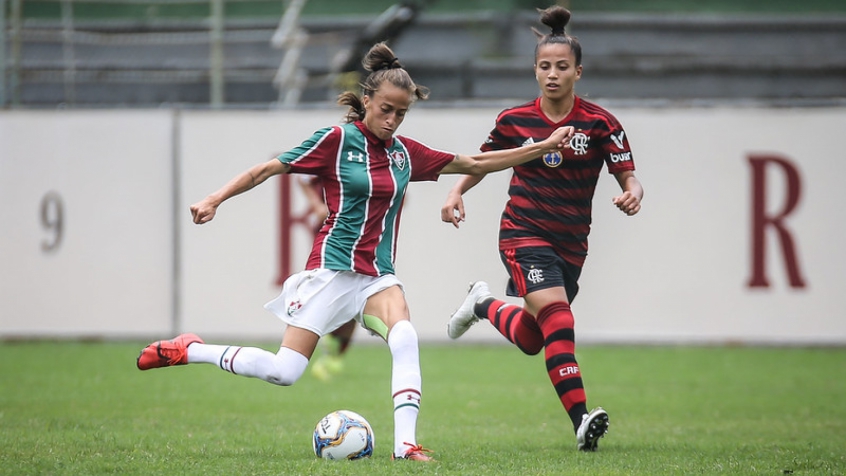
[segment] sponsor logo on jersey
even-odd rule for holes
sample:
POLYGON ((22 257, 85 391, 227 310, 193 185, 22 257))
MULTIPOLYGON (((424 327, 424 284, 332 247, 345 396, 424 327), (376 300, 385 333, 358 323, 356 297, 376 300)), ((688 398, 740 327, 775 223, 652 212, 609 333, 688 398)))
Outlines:
POLYGON ((584 155, 587 153, 587 149, 590 137, 581 132, 576 132, 570 142, 570 146, 573 151, 575 155, 584 155))
POLYGON ((610 154, 610 158, 612 163, 626 162, 632 160, 631 156, 631 152, 624 152, 618 154, 612 153, 610 154))
POLYGON ((544 281, 543 270, 541 269, 537 269, 533 267, 527 274, 527 279, 534 284, 540 283, 544 281))
POLYGON ((530 145, 535 143, 532 137, 529 137, 523 142, 521 146, 525 146, 530 145))
POLYGON ((625 133, 624 131, 620 131, 618 136, 612 133, 610 136, 612 140, 619 150, 620 149, 624 149, 624 147, 623 142, 625 133))
POLYGON ((389 156, 398 169, 403 170, 406 163, 406 157, 403 151, 394 151, 389 154, 389 156))
POLYGON ((355 153, 352 151, 348 151, 347 158, 348 161, 356 161, 360 163, 364 163, 364 156, 363 152, 355 153))

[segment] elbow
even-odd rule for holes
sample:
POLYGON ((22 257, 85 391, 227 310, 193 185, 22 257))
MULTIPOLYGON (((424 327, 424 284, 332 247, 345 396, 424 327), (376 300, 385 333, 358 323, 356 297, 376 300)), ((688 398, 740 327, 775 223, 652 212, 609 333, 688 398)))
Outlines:
POLYGON ((487 174, 487 173, 493 171, 488 169, 490 167, 486 167, 484 163, 477 160, 474 160, 467 169, 464 173, 468 175, 478 176, 487 174))

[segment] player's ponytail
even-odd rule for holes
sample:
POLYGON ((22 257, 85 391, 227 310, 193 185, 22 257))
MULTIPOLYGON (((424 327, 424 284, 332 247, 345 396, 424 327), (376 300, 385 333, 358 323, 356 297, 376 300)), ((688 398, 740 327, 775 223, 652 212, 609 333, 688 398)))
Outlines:
MULTIPOLYGON (((428 98, 428 89, 416 84, 386 43, 381 42, 374 45, 363 58, 362 63, 365 70, 370 72, 360 85, 363 95, 372 96, 384 81, 389 81, 392 85, 408 91, 413 94, 416 99, 424 100, 428 98)), ((345 117, 346 123, 364 119, 365 113, 361 97, 353 92, 348 91, 341 94, 338 99, 338 104, 350 107, 345 117)))

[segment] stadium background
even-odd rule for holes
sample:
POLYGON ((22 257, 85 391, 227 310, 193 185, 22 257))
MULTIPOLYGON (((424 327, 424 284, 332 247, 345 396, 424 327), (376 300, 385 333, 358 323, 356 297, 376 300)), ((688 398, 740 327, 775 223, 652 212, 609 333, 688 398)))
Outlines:
MULTIPOLYGON (((380 34, 393 36, 397 53, 418 81, 433 88, 432 101, 417 106, 400 131, 440 148, 468 152, 478 149, 500 109, 536 96, 531 74, 533 2, 409 2, 410 20, 391 2, 306 2, 296 28, 274 43, 286 3, 257 1, 65 2, 3 0, 0 140, 0 336, 6 338, 57 337, 149 338, 189 330, 210 337, 277 338, 282 325, 260 306, 277 293, 281 269, 280 183, 267 184, 224 205, 213 224, 191 226, 187 207, 246 167, 297 144, 317 128, 339 121, 342 111, 328 99, 356 78, 334 54, 356 52, 380 34)), ((845 230, 836 192, 846 164, 839 137, 846 126, 846 9, 841 2, 617 2, 570 2, 574 15, 571 31, 585 44, 585 72, 576 92, 609 107, 626 127, 646 194, 643 213, 626 219, 609 205, 617 185, 604 175, 597 190, 591 248, 575 307, 581 342, 846 344, 846 321, 837 301, 846 278, 845 230), (765 240, 754 247, 756 203, 770 219, 786 211, 781 227, 763 225, 765 240), (761 269, 752 264, 757 252, 765 259, 761 269)), ((485 279, 501 290, 506 279, 496 253, 497 219, 506 195, 507 172, 490 177, 467 197, 469 220, 460 232, 438 221, 439 208, 454 178, 411 187, 400 236, 397 273, 406 284, 413 317, 424 341, 442 341, 444 324, 472 279, 485 279)), ((295 226, 288 260, 298 270, 309 248, 305 231, 295 226)), ((468 340, 498 342, 502 339, 487 328, 468 340)), ((289 212, 302 213, 303 200, 294 193, 289 212)))

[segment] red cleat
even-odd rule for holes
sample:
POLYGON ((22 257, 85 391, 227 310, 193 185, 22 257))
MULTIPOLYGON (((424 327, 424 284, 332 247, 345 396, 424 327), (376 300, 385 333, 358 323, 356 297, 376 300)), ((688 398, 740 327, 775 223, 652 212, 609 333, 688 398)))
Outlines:
POLYGON ((187 364, 187 349, 190 344, 195 343, 205 343, 200 337, 194 334, 186 333, 188 334, 182 334, 169 341, 158 341, 151 344, 143 349, 137 360, 137 367, 141 370, 145 370, 169 366, 182 365, 187 364))
POLYGON ((407 442, 403 443, 410 447, 403 456, 396 456, 396 454, 392 454, 391 460, 400 460, 404 459, 406 460, 421 461, 432 462, 436 461, 435 459, 425 453, 431 453, 432 451, 428 449, 424 448, 420 445, 413 445, 407 442))

